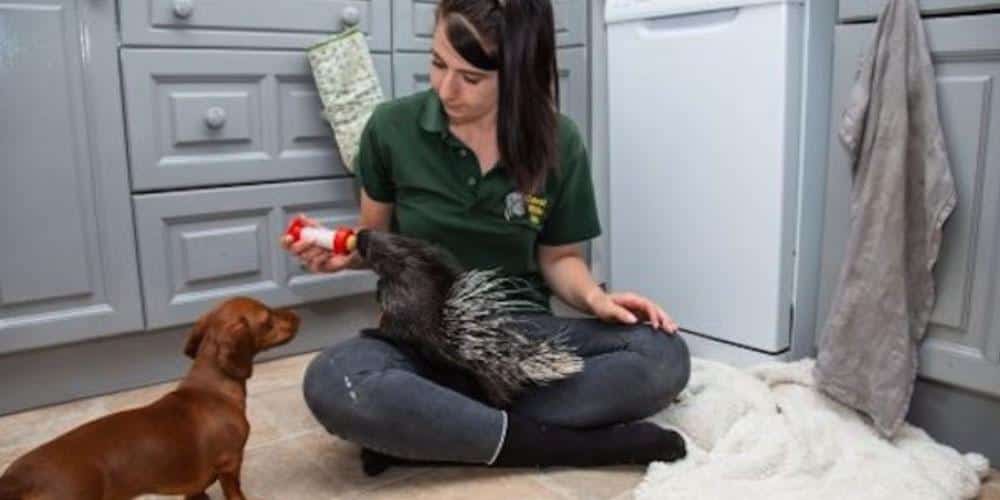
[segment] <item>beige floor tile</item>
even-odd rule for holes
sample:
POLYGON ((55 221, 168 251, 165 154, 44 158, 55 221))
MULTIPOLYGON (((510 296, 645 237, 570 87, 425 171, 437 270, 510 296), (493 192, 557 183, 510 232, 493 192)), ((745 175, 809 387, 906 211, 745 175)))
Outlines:
POLYGON ((105 415, 105 401, 101 398, 91 398, 0 417, 0 449, 19 447, 34 447, 50 440, 82 424, 99 417, 105 415))
MULTIPOLYGON (((306 406, 301 393, 301 381, 305 370, 316 352, 258 364, 248 386, 248 414, 251 430, 242 477, 245 492, 249 499, 314 500, 351 498, 364 499, 450 499, 631 500, 633 488, 642 480, 643 467, 617 467, 594 469, 552 469, 541 472, 531 469, 489 469, 477 467, 431 468, 394 468, 375 478, 365 476, 361 470, 358 447, 329 434, 319 426, 306 406)), ((148 404, 174 388, 176 381, 97 398, 88 399, 8 416, 0 417, 0 472, 20 455, 76 426, 112 412, 148 404)), ((985 482, 978 500, 1000 500, 1000 472, 994 470, 990 479, 985 482)), ((212 499, 223 499, 221 489, 216 484, 208 491, 212 499)), ((143 500, 159 500, 178 497, 144 496, 143 500)))
POLYGON ((402 467, 392 468, 375 477, 366 476, 362 470, 360 459, 360 448, 356 445, 329 434, 324 430, 315 430, 294 438, 291 443, 298 448, 302 454, 317 463, 327 476, 327 482, 339 497, 367 490, 386 484, 427 472, 429 469, 402 467))
POLYGON ((634 500, 634 493, 631 489, 613 498, 612 500, 634 500))
POLYGON ((979 500, 1000 500, 1000 470, 994 469, 991 475, 984 484, 980 493, 979 500))
POLYGON ((250 398, 247 403, 247 418, 250 425, 250 434, 246 447, 248 451, 280 440, 287 436, 281 431, 275 422, 275 416, 262 405, 250 398))
POLYGON ((250 441, 248 447, 254 446, 319 428, 319 424, 315 420, 305 403, 301 388, 302 377, 308 364, 317 353, 307 353, 258 364, 248 384, 248 408, 249 418, 252 428, 250 441))
MULTIPOLYGON (((287 439, 249 451, 245 459, 242 477, 245 492, 250 499, 317 500, 343 498, 369 488, 414 475, 417 471, 401 469, 397 472, 391 471, 375 478, 367 478, 361 474, 357 448, 322 432, 310 432, 295 438, 287 439)), ((212 498, 222 498, 209 490, 212 498)), ((214 492, 220 492, 216 486, 214 492)))
POLYGON ((643 478, 645 471, 645 467, 637 466, 624 466, 584 469, 571 469, 567 468, 551 469, 539 474, 540 480, 551 487, 563 492, 571 498, 583 500, 607 500, 612 499, 632 490, 643 478))
POLYGON ((0 448, 0 474, 16 459, 31 449, 28 447, 22 447, 14 446, 16 447, 0 448))
POLYGON ((306 369, 309 363, 319 352, 314 352, 301 355, 292 356, 276 360, 255 364, 253 376, 248 382, 247 388, 250 395, 262 394, 270 391, 292 387, 301 387, 302 380, 306 369))
POLYGON ((978 500, 1000 500, 1000 488, 985 486, 981 491, 978 500))
POLYGON ((537 472, 532 470, 493 469, 457 467, 435 470, 382 486, 350 498, 378 500, 411 499, 422 500, 464 500, 474 498, 478 500, 507 500, 512 499, 551 500, 568 500, 564 494, 548 487, 537 479, 537 472))
POLYGON ((287 437, 307 431, 321 429, 320 425, 306 405, 300 385, 274 390, 266 393, 250 396, 248 400, 248 406, 253 406, 257 411, 269 413, 271 421, 280 433, 287 437))
MULTIPOLYGON (((284 440, 257 448, 248 453, 245 458, 241 476, 244 493, 251 499, 286 499, 290 500, 309 499, 321 500, 335 497, 326 473, 301 450, 302 444, 293 440, 284 440)), ((211 492, 213 498, 221 498, 219 488, 216 484, 211 492)))

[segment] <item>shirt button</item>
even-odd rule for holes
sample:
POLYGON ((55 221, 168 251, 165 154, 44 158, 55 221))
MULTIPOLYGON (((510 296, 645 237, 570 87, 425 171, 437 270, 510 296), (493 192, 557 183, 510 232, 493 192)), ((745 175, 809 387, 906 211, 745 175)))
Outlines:
POLYGON ((469 177, 467 181, 468 185, 470 186, 474 186, 476 183, 476 179, 473 177, 469 177))
POLYGON ((461 155, 459 156, 465 157, 467 155, 467 151, 465 149, 461 149, 459 153, 461 155))

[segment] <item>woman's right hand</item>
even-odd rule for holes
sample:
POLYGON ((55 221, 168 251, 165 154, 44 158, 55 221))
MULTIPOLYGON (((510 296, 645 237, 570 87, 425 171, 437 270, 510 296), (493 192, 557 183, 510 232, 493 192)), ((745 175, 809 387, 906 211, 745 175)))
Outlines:
MULTIPOLYGON (((283 234, 280 243, 283 248, 297 257, 302 266, 315 273, 333 273, 352 266, 355 259, 355 251, 347 255, 336 254, 326 249, 303 240, 293 243, 291 237, 283 234)), ((313 227, 320 226, 317 222, 300 213, 298 217, 302 219, 307 226, 313 227)))

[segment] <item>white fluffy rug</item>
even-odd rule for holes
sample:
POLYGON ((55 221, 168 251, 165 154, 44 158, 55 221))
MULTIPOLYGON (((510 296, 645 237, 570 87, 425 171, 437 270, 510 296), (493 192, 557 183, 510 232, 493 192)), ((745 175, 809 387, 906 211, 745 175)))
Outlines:
POLYGON ((975 499, 982 479, 988 473, 988 461, 980 454, 960 454, 951 448, 937 443, 921 429, 906 424, 892 441, 884 440, 859 414, 819 393, 814 387, 813 359, 790 363, 769 363, 742 370, 716 362, 694 359, 690 384, 677 403, 649 420, 677 429, 687 438, 689 457, 674 463, 652 463, 635 493, 636 500, 670 499, 727 500, 875 499, 896 500, 975 499))

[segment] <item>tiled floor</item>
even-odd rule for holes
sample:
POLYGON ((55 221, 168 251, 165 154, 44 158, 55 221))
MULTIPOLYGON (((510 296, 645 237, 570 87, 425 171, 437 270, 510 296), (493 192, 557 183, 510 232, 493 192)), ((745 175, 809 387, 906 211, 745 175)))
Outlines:
MULTIPOLYGON (((343 498, 404 499, 560 499, 631 499, 631 490, 641 480, 642 467, 622 467, 587 470, 559 469, 541 472, 533 470, 496 470, 480 468, 393 469, 376 478, 367 478, 360 470, 357 447, 327 434, 313 419, 302 398, 300 387, 303 372, 312 355, 302 355, 257 365, 249 386, 248 412, 252 430, 242 475, 244 490, 250 499, 305 500, 343 498)), ((0 418, 0 470, 20 454, 68 429, 108 412, 145 404, 171 389, 173 384, 160 385, 8 416, 0 418)), ((994 471, 992 479, 983 490, 980 500, 1000 500, 1000 473, 994 471)), ((217 485, 208 491, 214 500, 223 498, 217 485)))

